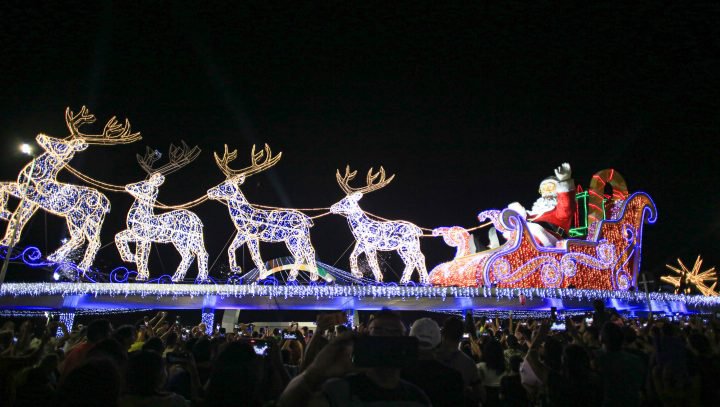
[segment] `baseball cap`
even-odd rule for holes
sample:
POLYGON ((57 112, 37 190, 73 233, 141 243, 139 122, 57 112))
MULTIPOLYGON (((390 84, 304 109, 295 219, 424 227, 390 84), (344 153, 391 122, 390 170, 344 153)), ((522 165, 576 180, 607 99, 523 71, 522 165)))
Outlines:
POLYGON ((436 322, 429 318, 421 318, 414 322, 410 330, 409 335, 418 338, 419 344, 419 348, 425 350, 433 349, 438 346, 441 340, 440 328, 436 322))

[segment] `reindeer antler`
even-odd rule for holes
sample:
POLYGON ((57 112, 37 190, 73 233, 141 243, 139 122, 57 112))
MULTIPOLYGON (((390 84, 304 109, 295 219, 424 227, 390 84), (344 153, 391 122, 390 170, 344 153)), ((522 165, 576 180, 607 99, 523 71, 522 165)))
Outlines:
POLYGON ((78 128, 82 125, 95 122, 95 118, 84 105, 77 114, 73 114, 69 107, 66 110, 65 115, 66 123, 70 133, 69 139, 78 138, 89 144, 126 144, 140 140, 141 136, 139 132, 135 133, 130 132, 130 124, 128 119, 125 120, 124 125, 119 124, 115 116, 114 116, 107 122, 101 135, 87 135, 80 132, 78 128))
POLYGON ((167 175, 176 171, 186 166, 193 161, 199 156, 201 150, 197 145, 191 149, 184 141, 181 141, 181 146, 176 146, 171 143, 169 150, 169 162, 158 168, 153 168, 154 163, 158 161, 163 156, 160 152, 149 147, 146 148, 146 152, 144 156, 137 154, 136 157, 141 168, 150 175, 157 173, 167 175))
POLYGON ((348 195, 356 192, 367 193, 380 189, 389 184, 394 178, 394 174, 387 180, 384 168, 381 166, 377 173, 373 174, 373 169, 371 166, 366 178, 366 186, 355 188, 349 186, 349 182, 353 180, 357 174, 357 171, 351 171, 349 165, 346 166, 345 175, 341 176, 340 171, 336 170, 336 179, 341 189, 348 195), (379 176, 379 179, 376 183, 375 181, 379 176))
POLYGON ((248 167, 240 169, 230 169, 228 164, 237 158, 237 149, 230 152, 227 145, 224 146, 224 154, 221 159, 215 151, 214 155, 216 163, 220 169, 228 178, 237 175, 249 176, 265 170, 275 165, 282 158, 282 152, 277 154, 276 156, 272 156, 271 149, 268 144, 265 144, 264 149, 256 153, 255 145, 253 145, 251 152, 251 165, 248 167))

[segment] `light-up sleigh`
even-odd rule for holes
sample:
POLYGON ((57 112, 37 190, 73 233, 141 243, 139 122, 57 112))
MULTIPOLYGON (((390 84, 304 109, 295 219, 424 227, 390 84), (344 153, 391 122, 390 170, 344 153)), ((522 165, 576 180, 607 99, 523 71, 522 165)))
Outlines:
POLYGON ((486 211, 479 215, 480 220, 490 219, 497 230, 509 237, 506 243, 494 249, 465 255, 459 250, 455 259, 437 266, 430 272, 430 284, 437 286, 489 286, 505 288, 567 288, 615 290, 628 290, 637 286, 637 276, 641 260, 642 234, 644 223, 655 223, 657 215, 656 208, 650 196, 641 192, 608 202, 615 207, 608 219, 596 221, 590 225, 586 239, 569 239, 559 242, 557 247, 540 247, 528 230, 526 220, 510 209, 486 211))

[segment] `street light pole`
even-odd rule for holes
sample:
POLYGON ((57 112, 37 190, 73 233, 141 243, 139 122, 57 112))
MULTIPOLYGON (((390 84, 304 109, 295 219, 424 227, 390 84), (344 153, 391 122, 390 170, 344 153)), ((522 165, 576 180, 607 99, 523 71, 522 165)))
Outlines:
MULTIPOLYGON (((0 270, 0 289, 4 283, 10 258, 16 242, 19 223, 17 218, 11 226, 13 231, 11 237, 8 247, 6 248, 6 252, 2 267, 0 270)), ((30 146, 24 143, 20 148, 23 153, 30 155, 32 159, 29 173, 25 181, 22 185, 22 194, 19 205, 19 209, 23 205, 31 177, 33 175, 35 163, 35 157, 30 146)), ((13 222, 14 214, 10 218, 11 223, 13 222)))

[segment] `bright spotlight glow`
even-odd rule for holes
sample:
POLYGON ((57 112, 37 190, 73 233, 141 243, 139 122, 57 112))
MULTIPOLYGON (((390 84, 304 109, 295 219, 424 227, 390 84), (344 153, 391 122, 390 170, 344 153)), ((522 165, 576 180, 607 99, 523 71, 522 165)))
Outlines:
POLYGON ((32 147, 30 144, 24 143, 20 145, 20 151, 24 154, 28 155, 32 155, 33 151, 32 147))
POLYGON ((53 274, 53 278, 56 282, 57 281, 60 279, 60 276, 58 272, 54 272, 53 274))

